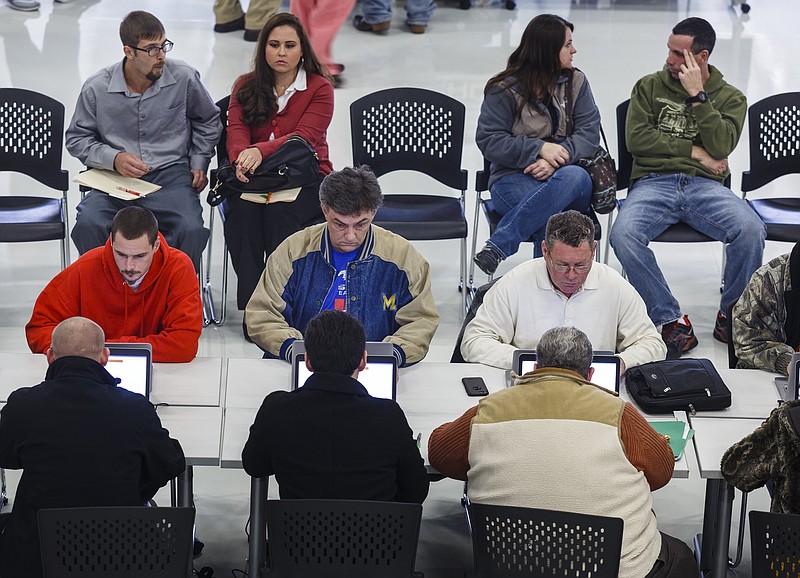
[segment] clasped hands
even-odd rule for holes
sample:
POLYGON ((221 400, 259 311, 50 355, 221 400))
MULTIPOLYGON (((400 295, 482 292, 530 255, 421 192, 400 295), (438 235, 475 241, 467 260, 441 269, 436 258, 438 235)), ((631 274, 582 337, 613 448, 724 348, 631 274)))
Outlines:
MULTIPOLYGON (((150 167, 143 162, 138 156, 132 153, 123 151, 124 152, 117 153, 114 159, 114 167, 117 172, 124 176, 132 178, 140 178, 150 171, 150 167)), ((206 186, 208 181, 205 171, 200 169, 191 169, 192 179, 191 187, 199 194, 206 186)))
POLYGON ((247 173, 252 174, 261 163, 263 159, 263 157, 260 151, 257 147, 249 147, 241 152, 234 163, 236 172, 237 179, 243 182, 248 182, 247 173))
POLYGON ((523 172, 530 175, 538 180, 545 180, 551 176, 560 167, 566 164, 569 160, 569 153, 562 145, 554 143, 544 143, 541 148, 539 154, 539 158, 533 163, 527 166, 523 172))

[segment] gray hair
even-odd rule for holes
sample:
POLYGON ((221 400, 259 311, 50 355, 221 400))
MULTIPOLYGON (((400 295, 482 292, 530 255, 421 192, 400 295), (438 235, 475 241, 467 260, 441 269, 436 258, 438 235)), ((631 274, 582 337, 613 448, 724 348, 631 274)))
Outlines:
POLYGON ((593 347, 585 333, 573 327, 557 327, 544 332, 537 346, 537 363, 539 368, 550 367, 571 370, 587 379, 593 356, 593 347))
POLYGON ((374 212, 383 204, 383 197, 377 177, 367 165, 361 165, 357 167, 347 167, 331 173, 324 178, 319 188, 319 198, 322 206, 331 209, 338 214, 345 216, 354 216, 364 212, 374 212))
POLYGON ((105 336, 101 327, 90 319, 76 316, 67 319, 59 323, 52 332, 51 343, 50 347, 57 359, 62 357, 71 356, 85 357, 99 362, 104 351, 105 336))
POLYGON ((575 210, 569 210, 552 215, 548 220, 546 227, 546 235, 545 239, 548 250, 552 250, 556 241, 564 243, 572 247, 579 247, 583 242, 588 242, 591 248, 595 237, 595 231, 594 224, 588 216, 575 210))

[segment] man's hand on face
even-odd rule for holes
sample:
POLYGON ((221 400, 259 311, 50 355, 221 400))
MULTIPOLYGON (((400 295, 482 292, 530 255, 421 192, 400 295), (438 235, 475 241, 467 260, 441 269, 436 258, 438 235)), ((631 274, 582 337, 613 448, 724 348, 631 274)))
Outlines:
POLYGON ((115 156, 114 163, 114 167, 117 172, 126 177, 139 178, 149 172, 149 167, 137 156, 128 152, 120 152, 115 156))
POLYGON ((679 80, 689 96, 693 97, 703 90, 702 70, 698 64, 693 54, 689 50, 684 50, 684 62, 680 67, 680 71, 678 74, 679 80))

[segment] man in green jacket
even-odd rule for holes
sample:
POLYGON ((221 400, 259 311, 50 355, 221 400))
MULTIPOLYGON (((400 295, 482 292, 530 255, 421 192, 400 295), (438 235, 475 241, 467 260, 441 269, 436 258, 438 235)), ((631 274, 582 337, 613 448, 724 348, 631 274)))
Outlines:
POLYGON ((626 144, 634 159, 629 192, 611 232, 610 242, 630 281, 645 301, 650 318, 660 329, 668 350, 667 358, 676 358, 698 344, 687 315, 682 315, 679 303, 672 294, 648 243, 673 224, 683 222, 726 245, 725 285, 714 329, 714 337, 723 343, 728 341, 725 312, 741 293, 755 270, 761 265, 766 231, 762 222, 747 204, 723 184, 730 172, 727 159, 739 140, 747 108, 746 98, 739 90, 725 82, 720 71, 708 63, 716 38, 713 27, 704 19, 693 17, 676 24, 668 40, 668 55, 662 71, 642 77, 633 88, 626 124, 626 144))

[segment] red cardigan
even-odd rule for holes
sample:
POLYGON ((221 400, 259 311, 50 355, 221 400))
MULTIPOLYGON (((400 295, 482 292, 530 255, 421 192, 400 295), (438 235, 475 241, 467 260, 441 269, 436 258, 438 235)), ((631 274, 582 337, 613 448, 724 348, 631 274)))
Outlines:
POLYGON ((125 283, 114 260, 110 240, 103 246, 89 251, 51 280, 38 297, 30 320, 25 328, 28 345, 33 353, 44 353, 50 347, 52 330, 63 320, 76 315, 91 319, 103 328, 107 342, 149 342, 153 348, 153 361, 158 362, 189 362, 195 357, 202 328, 202 312, 199 294, 198 278, 189 257, 180 251, 169 246, 159 232, 160 246, 138 290, 134 291, 125 283))
POLYGON ((314 74, 307 74, 307 90, 297 91, 292 95, 283 111, 279 112, 258 127, 252 127, 244 123, 241 106, 235 96, 242 82, 253 74, 249 73, 238 78, 232 91, 228 113, 227 141, 226 146, 229 158, 234 161, 243 150, 254 145, 259 149, 264 160, 273 153, 292 135, 299 135, 309 142, 316 151, 320 162, 320 173, 327 176, 333 169, 329 156, 326 132, 332 118, 334 102, 333 87, 324 77, 314 74), (275 140, 268 140, 274 132, 275 140))

